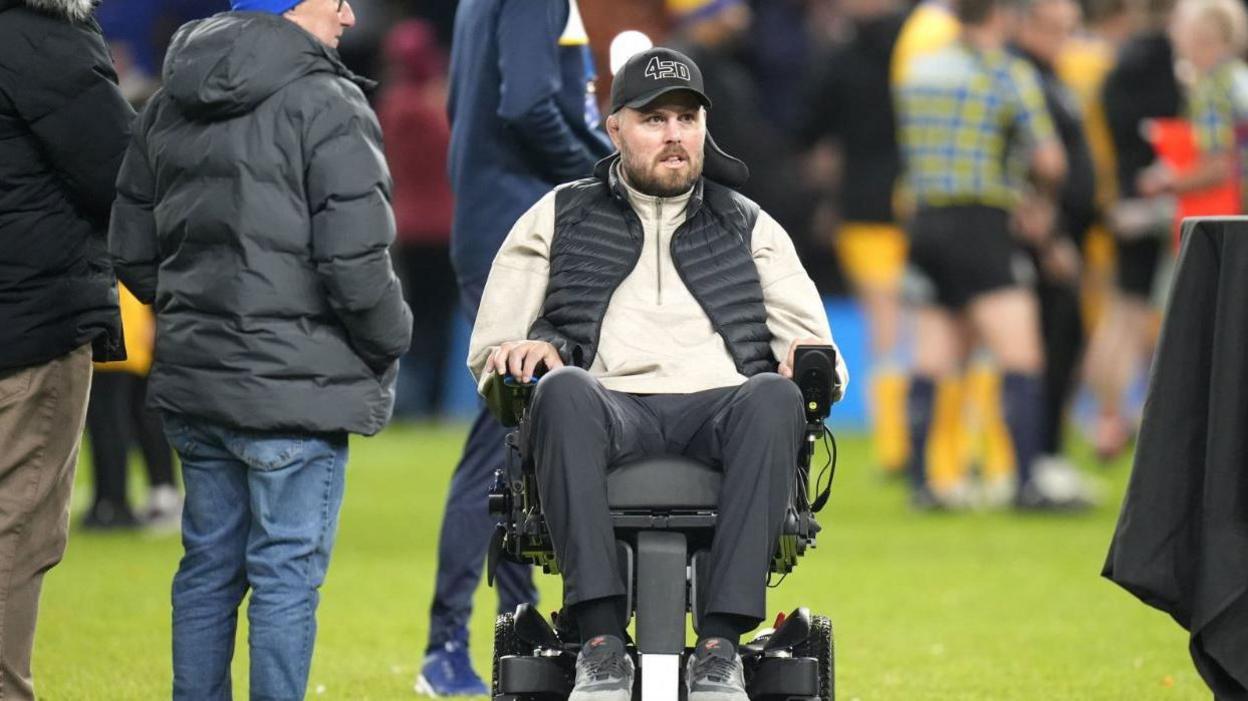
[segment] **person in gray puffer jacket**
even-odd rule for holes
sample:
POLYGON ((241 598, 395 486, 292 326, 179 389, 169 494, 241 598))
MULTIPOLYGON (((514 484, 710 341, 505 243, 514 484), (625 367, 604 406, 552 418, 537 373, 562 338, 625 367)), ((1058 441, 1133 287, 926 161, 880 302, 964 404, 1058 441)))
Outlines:
POLYGON ((356 20, 346 0, 233 0, 233 10, 182 26, 170 44, 160 90, 140 116, 119 177, 108 242, 118 275, 140 300, 155 303, 157 338, 148 402, 163 412, 166 433, 182 460, 186 493, 183 541, 186 550, 173 585, 174 698, 228 698, 230 656, 239 602, 249 587, 252 698, 302 698, 314 639, 317 591, 325 575, 343 492, 348 433, 376 434, 391 417, 397 358, 409 347, 412 321, 387 251, 395 232, 379 126, 361 90, 372 83, 350 73, 336 54, 338 39, 356 20))

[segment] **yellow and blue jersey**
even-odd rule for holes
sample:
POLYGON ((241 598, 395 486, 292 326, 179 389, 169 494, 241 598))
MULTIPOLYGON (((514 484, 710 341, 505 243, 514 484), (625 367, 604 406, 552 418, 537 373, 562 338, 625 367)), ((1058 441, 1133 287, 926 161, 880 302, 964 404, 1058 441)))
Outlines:
POLYGON ((1228 153, 1237 160, 1241 207, 1244 199, 1244 183, 1248 181, 1248 81, 1248 65, 1237 59, 1226 61, 1201 78, 1193 88, 1187 107, 1197 147, 1204 153, 1228 153))
POLYGON ((899 133, 909 189, 918 205, 938 206, 972 204, 1009 208, 1017 201, 1026 160, 1020 159, 1039 144, 1056 138, 1039 79, 1033 67, 1003 50, 980 51, 960 41, 914 61, 897 91, 899 133))
POLYGON ((946 48, 957 40, 961 27, 948 0, 923 0, 909 14, 901 30, 891 55, 890 83, 894 88, 905 82, 915 61, 946 48))

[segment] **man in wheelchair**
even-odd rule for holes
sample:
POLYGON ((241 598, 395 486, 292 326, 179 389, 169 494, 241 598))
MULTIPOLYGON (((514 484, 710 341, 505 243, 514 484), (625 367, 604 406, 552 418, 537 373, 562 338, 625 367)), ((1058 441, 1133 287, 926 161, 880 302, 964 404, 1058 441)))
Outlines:
MULTIPOLYGON (((802 345, 833 346, 820 297, 783 229, 754 203, 732 190, 749 176, 745 165, 721 151, 706 132, 707 99, 698 67, 680 52, 656 47, 631 58, 614 79, 607 130, 619 152, 599 163, 593 177, 559 186, 518 220, 494 261, 472 337, 468 365, 481 382, 529 383, 545 371, 535 386, 518 441, 534 467, 542 511, 564 586, 564 603, 583 641, 576 664, 572 701, 629 701, 635 670, 624 643, 628 608, 608 493, 608 473, 618 467, 656 456, 683 456, 718 470, 719 489, 696 644, 684 671, 688 701, 746 701, 739 647, 739 637, 764 619, 767 578, 794 491, 796 471, 808 424, 801 393, 792 379, 795 349, 802 345)), ((837 353, 831 386, 839 394, 848 378, 837 353)))

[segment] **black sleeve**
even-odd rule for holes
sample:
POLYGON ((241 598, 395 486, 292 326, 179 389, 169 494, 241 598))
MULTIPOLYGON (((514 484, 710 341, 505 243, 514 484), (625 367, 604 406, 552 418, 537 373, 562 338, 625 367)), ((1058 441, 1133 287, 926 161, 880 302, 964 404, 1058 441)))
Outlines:
POLYGON ((9 94, 15 107, 78 206, 91 217, 102 224, 107 221, 115 193, 115 181, 128 142, 134 112, 117 88, 117 79, 101 35, 84 27, 67 24, 64 31, 49 34, 44 40, 46 50, 31 55, 19 67, 21 84, 9 94))
MULTIPOLYGON (((108 236, 108 248, 117 276, 142 303, 151 304, 155 297, 160 256, 154 213, 155 184, 147 150, 143 115, 135 121, 135 128, 117 179, 117 198, 113 204, 108 236)), ((159 98, 152 98, 147 109, 152 110, 159 98)))
POLYGON ((312 257, 332 308, 346 329, 354 349, 369 366, 379 373, 408 349, 412 331, 412 316, 404 298, 387 249, 395 239, 395 223, 390 204, 392 184, 383 154, 380 127, 361 93, 342 91, 335 94, 335 99, 317 111, 305 133, 306 191, 312 219, 312 257))
POLYGON ((1140 131, 1141 123, 1146 115, 1139 98, 1132 89, 1128 75, 1119 67, 1109 72, 1102 89, 1104 111, 1116 154, 1118 187, 1122 197, 1136 197, 1135 181, 1140 171, 1151 164, 1155 157, 1152 147, 1144 140, 1140 131))

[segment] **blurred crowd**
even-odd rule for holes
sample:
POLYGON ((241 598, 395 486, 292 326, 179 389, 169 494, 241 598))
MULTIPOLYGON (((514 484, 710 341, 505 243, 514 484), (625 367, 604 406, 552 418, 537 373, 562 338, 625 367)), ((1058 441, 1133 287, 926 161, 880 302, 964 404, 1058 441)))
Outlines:
MULTIPOLYGON (((0 579, 16 625, 1 626, 0 682, 33 699, 30 655, 42 576, 60 560, 68 537, 69 498, 83 425, 89 437, 92 492, 81 526, 91 529, 181 530, 185 554, 173 578, 175 697, 218 688, 227 696, 237 609, 250 588, 252 694, 296 697, 306 687, 317 602, 337 526, 350 434, 376 435, 391 418, 436 420, 448 414, 448 378, 464 376, 463 324, 525 327, 488 352, 474 373, 506 369, 526 383, 540 364, 592 366, 602 317, 588 343, 550 320, 602 291, 601 262, 641 270, 604 236, 627 234, 638 250, 669 233, 697 335, 671 332, 657 311, 619 335, 652 345, 634 349, 647 363, 670 349, 677 361, 628 391, 654 398, 702 357, 685 353, 687 336, 735 365, 726 378, 792 376, 796 348, 866 329, 854 387, 868 395, 873 466, 905 487, 915 511, 1006 508, 1077 513, 1103 500, 1100 479, 1070 458, 1077 433, 1108 466, 1132 445, 1137 409, 1178 240, 1177 222, 1243 211, 1248 166, 1248 15, 1242 0, 0 0, 0 230, 12 238, 1 287, 0 435, 5 496, 21 509, 0 509, 0 579), (567 210, 584 183, 544 198, 553 214, 533 207, 560 182, 619 173, 627 191, 646 150, 679 146, 681 130, 697 127, 697 167, 682 149, 656 155, 654 236, 635 233, 640 216, 602 228, 588 216, 615 211, 602 184, 567 210), (542 286, 504 254, 576 250, 585 267, 551 263, 542 286), (792 321, 788 360, 759 339, 792 321), (481 306, 491 268, 521 273, 481 306), (633 153, 618 115, 645 117, 633 153), (538 323, 497 301, 531 296, 538 323), (673 193, 698 193, 696 204, 660 214, 673 193), (142 454, 144 490, 129 484, 131 452, 142 454), (725 326, 703 322, 730 307, 750 319, 725 326), (721 247, 751 241, 752 268, 721 247), (828 331, 822 307, 854 309, 828 331), (710 279, 717 288, 771 299, 699 294, 710 279), (683 260, 713 271, 686 280, 683 260)), ((487 693, 468 656, 468 621, 487 552, 498 552, 496 518, 485 509, 507 430, 481 407, 455 469, 444 512, 428 643, 416 689, 436 697, 487 693)), ((537 598, 528 566, 506 563, 493 571, 502 612, 537 598)), ((577 602, 586 641, 618 628, 610 597, 577 602)), ((740 480, 722 490, 734 513, 784 513, 740 480)), ((712 639, 733 643, 745 617, 714 611, 712 639)), ((774 498, 792 459, 781 450, 751 459, 772 469, 774 498)), ((585 455, 570 443, 538 455, 585 455)), ((544 500, 545 518, 558 521, 558 500, 544 500)), ((725 429, 748 446, 769 440, 725 429)))
MULTIPOLYGON (((1001 141, 999 154, 951 144, 923 145, 939 132, 904 95, 907 81, 938 72, 969 34, 957 9, 945 0, 762 0, 733 2, 696 0, 579 1, 599 69, 597 96, 609 94, 613 39, 626 30, 642 30, 653 43, 678 47, 701 65, 715 106, 708 121, 720 144, 749 164, 753 175, 742 191, 775 216, 793 238, 809 272, 826 295, 851 295, 866 318, 871 359, 863 389, 869 393, 875 462, 883 473, 907 477, 915 507, 942 509, 1004 504, 1017 492, 1019 441, 1028 442, 1046 505, 1080 507, 1097 502, 1096 481, 1072 467, 1063 430, 1079 390, 1086 387, 1082 427, 1100 458, 1108 462, 1128 448, 1134 428, 1130 390, 1148 363, 1179 215, 1238 213, 1241 124, 1248 105, 1248 75, 1239 59, 1248 37, 1243 8, 1236 0, 1026 0, 1002 5, 999 30, 1004 53, 1028 67, 1044 123, 1052 126, 1058 166, 1043 174, 1027 160, 1039 132, 1020 121, 993 135, 966 133, 959 140, 1001 141), (1012 271, 1032 292, 1036 344, 1001 322, 955 326, 954 354, 909 380, 943 342, 923 320, 932 282, 907 248, 929 187, 924 162, 955 178, 977 159, 1000 159, 1001 192, 993 203, 1008 211, 1017 243, 1012 271), (1002 355, 1034 358, 1040 383, 1019 403, 1008 400, 1012 373, 1002 355), (1034 411, 1038 435, 1020 438, 1009 419, 1034 411), (994 348, 993 329, 1012 338, 994 348)), ((449 251, 453 199, 446 177, 446 74, 455 3, 353 0, 357 24, 339 49, 347 66, 382 83, 370 97, 379 115, 392 174, 398 237, 393 257, 415 317, 412 347, 402 366, 397 410, 406 418, 437 418, 444 408, 444 378, 463 366, 450 350, 457 295, 449 251)), ((155 417, 141 407, 152 339, 150 312, 123 294, 130 361, 99 365, 88 422, 96 487, 86 525, 104 528, 176 525, 179 509, 169 451, 155 417), (134 510, 127 502, 126 458, 130 444, 141 447, 150 486, 147 504, 134 510)), ((138 107, 157 89, 168 37, 184 22, 227 9, 223 0, 108 0, 97 11, 127 98, 138 107)), ((964 99, 937 105, 934 120, 968 114, 964 99)), ((972 266, 992 256, 957 238, 972 266)), ((969 82, 948 94, 965 98, 975 90, 969 82)))

